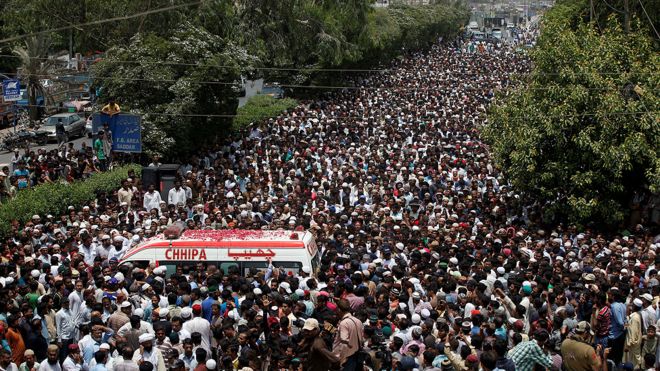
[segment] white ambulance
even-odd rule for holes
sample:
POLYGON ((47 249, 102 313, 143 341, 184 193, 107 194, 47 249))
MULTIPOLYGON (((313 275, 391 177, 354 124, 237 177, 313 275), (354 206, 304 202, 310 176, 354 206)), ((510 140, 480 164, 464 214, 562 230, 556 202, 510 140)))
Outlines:
POLYGON ((271 264, 287 273, 292 271, 295 275, 303 267, 309 267, 315 274, 320 264, 320 254, 313 235, 308 231, 232 230, 186 230, 172 233, 167 233, 148 240, 127 251, 119 264, 131 263, 135 266, 146 266, 151 263, 166 267, 168 276, 175 272, 178 266, 196 267, 200 262, 206 266, 215 265, 226 273, 234 267, 245 276, 251 269, 264 270, 271 264))

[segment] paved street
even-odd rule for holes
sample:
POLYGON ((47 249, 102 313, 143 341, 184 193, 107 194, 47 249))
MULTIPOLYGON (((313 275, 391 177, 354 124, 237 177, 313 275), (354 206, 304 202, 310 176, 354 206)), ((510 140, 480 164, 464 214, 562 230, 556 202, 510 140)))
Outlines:
MULTIPOLYGON (((0 151, 0 164, 6 164, 11 162, 12 152, 0 151)), ((90 146, 91 144, 91 140, 85 137, 86 138, 77 138, 72 140, 75 148, 80 148, 80 147, 84 141, 87 141, 90 146)), ((56 149, 57 145, 53 142, 49 142, 46 146, 42 146, 34 145, 29 148, 35 150, 41 148, 45 148, 48 150, 56 149)), ((8 128, 0 130, 0 138, 2 138, 13 131, 13 128, 8 128)), ((23 153, 23 150, 20 151, 23 153)))

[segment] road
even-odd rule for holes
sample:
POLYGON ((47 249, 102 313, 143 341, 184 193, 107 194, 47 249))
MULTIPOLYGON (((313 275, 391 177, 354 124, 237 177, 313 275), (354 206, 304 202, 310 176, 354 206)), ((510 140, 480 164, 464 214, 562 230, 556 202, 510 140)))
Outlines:
MULTIPOLYGON (((13 152, 0 151, 0 164, 10 164, 13 152)), ((51 142, 44 146, 33 145, 29 147, 35 151, 41 148, 45 148, 49 150, 55 149, 57 147, 56 143, 51 142)), ((91 139, 85 138, 77 138, 70 141, 74 143, 74 148, 79 149, 81 146, 83 141, 87 141, 88 144, 91 145, 91 139)), ((0 130, 0 139, 13 131, 13 128, 8 128, 0 130)), ((21 153, 23 153, 23 149, 21 149, 21 153)))

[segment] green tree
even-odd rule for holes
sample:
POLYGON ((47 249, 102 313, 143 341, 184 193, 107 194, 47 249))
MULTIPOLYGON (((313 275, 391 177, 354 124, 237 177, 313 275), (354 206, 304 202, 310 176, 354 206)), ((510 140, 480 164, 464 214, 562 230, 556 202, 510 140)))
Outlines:
MULTIPOLYGON (((2 23, 2 34, 8 36, 15 36, 33 33, 51 29, 63 26, 61 18, 66 16, 72 10, 68 5, 70 2, 62 0, 6 0, 0 16, 2 23)), ((49 47, 56 49, 67 49, 67 40, 64 33, 49 33, 49 47)), ((15 44, 20 45, 20 40, 15 44)), ((75 3, 70 5, 75 7, 75 3)))
POLYGON ((620 21, 613 16, 602 30, 579 20, 584 8, 574 2, 559 4, 544 17, 542 33, 531 55, 534 67, 533 72, 521 82, 520 87, 507 96, 499 96, 489 115, 489 123, 484 129, 484 136, 489 141, 495 158, 513 184, 529 198, 547 202, 546 217, 586 223, 591 221, 615 224, 625 220, 627 205, 635 191, 645 189, 660 192, 660 127, 658 119, 659 57, 647 30, 634 21, 632 33, 624 34, 620 21))
POLYGON ((50 46, 50 38, 42 34, 23 39, 23 45, 15 48, 13 52, 19 57, 21 77, 27 88, 30 117, 33 121, 39 119, 40 107, 37 107, 36 97, 40 95, 44 98, 46 104, 52 104, 50 97, 41 81, 48 77, 53 61, 46 57, 50 46))
POLYGON ((49 33, 52 48, 51 52, 67 50, 72 46, 74 51, 84 54, 98 50, 104 51, 118 44, 126 44, 138 32, 156 32, 163 36, 168 36, 183 22, 196 13, 198 6, 190 5, 158 13, 106 23, 77 27, 75 25, 112 18, 127 17, 146 11, 191 3, 187 0, 79 0, 75 1, 61 0, 7 0, 0 2, 0 24, 4 35, 15 36, 72 26, 66 29, 49 33))
POLYGON ((470 13, 469 9, 459 2, 454 2, 449 4, 443 3, 425 6, 413 6, 402 4, 393 5, 387 8, 378 8, 369 14, 367 24, 361 35, 359 44, 363 50, 363 64, 372 64, 384 59, 392 58, 400 53, 402 48, 415 49, 426 47, 437 40, 441 36, 446 38, 454 36, 459 32, 461 27, 469 21, 470 13))
POLYGON ((103 87, 101 99, 114 96, 125 110, 143 115, 143 142, 149 151, 171 158, 187 153, 215 139, 218 134, 230 127, 230 117, 236 110, 241 70, 258 62, 246 50, 189 22, 185 22, 173 32, 171 37, 163 37, 153 34, 137 34, 126 47, 117 46, 108 52, 109 57, 94 66, 95 83, 103 87))

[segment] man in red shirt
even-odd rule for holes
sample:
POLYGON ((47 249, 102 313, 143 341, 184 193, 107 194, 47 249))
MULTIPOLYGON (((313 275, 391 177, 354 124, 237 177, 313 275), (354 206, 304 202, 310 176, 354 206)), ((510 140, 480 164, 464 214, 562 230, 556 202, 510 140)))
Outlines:
POLYGON ((603 349, 607 348, 607 343, 611 321, 611 312, 605 293, 599 293, 596 298, 596 302, 593 309, 592 320, 591 324, 594 329, 595 335, 595 345, 602 344, 603 349))

